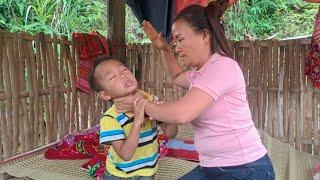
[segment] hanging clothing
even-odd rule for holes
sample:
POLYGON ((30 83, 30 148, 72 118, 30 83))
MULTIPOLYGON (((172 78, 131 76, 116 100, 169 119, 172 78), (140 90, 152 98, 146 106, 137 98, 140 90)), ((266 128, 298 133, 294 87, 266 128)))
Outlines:
POLYGON ((85 33, 73 33, 73 37, 77 45, 77 49, 79 53, 79 60, 77 66, 77 70, 76 87, 80 90, 87 93, 91 93, 91 89, 89 84, 88 81, 88 77, 90 72, 97 57, 103 55, 110 55, 109 50, 109 46, 106 38, 97 32, 93 32, 89 34, 85 33))
POLYGON ((158 32, 162 32, 162 33, 168 42, 171 41, 171 28, 173 17, 173 4, 174 0, 163 0, 159 1, 151 0, 126 0, 126 2, 131 8, 134 14, 137 18, 140 23, 142 24, 143 20, 146 20, 150 22, 155 28, 158 32))
POLYGON ((320 46, 320 6, 317 14, 315 22, 314 27, 313 35, 312 35, 310 48, 307 54, 305 65, 305 75, 307 75, 313 83, 313 84, 316 88, 320 88, 320 49, 318 45, 319 44, 320 46))
POLYGON ((191 5, 196 5, 207 6, 208 1, 206 0, 176 0, 175 5, 175 12, 174 14, 176 15, 182 10, 187 7, 191 5))

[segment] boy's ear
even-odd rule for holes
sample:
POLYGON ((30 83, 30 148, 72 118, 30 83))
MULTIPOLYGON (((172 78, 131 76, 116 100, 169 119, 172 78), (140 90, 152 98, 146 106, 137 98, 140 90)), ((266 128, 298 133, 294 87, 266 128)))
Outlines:
POLYGON ((111 99, 111 95, 110 97, 105 91, 100 91, 98 94, 99 98, 104 99, 102 100, 109 101, 111 99))

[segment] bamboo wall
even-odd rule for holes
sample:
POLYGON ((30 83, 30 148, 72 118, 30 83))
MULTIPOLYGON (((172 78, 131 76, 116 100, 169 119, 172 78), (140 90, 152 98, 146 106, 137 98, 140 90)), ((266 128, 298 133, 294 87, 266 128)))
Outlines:
POLYGON ((96 100, 95 96, 91 96, 77 91, 75 85, 77 52, 75 50, 75 45, 73 41, 69 41, 65 38, 50 37, 39 34, 33 36, 23 33, 16 33, 0 32, 0 160, 13 156, 16 154, 28 151, 52 142, 69 133, 84 129, 97 123, 97 117, 101 114, 102 103, 96 100))
MULTIPOLYGON (((50 37, 39 34, 33 36, 22 33, 14 33, 0 32, 0 160, 50 143, 69 133, 85 129, 98 123, 98 118, 104 106, 94 95, 87 95, 77 90, 75 86, 77 55, 74 42, 64 38, 50 37)), ((243 70, 247 86, 248 98, 254 122, 259 129, 263 129, 276 138, 293 145, 300 150, 319 155, 320 149, 319 90, 314 89, 303 73, 305 58, 310 39, 295 39, 282 41, 232 42, 233 53, 243 70)), ((168 101, 179 99, 186 91, 172 85, 163 65, 160 53, 147 45, 128 45, 126 52, 127 64, 139 80, 141 88, 158 96, 163 100, 168 101)))
MULTIPOLYGON (((284 142, 290 143, 300 150, 315 154, 320 154, 320 120, 319 91, 313 87, 304 75, 304 63, 308 47, 310 43, 310 39, 295 39, 291 40, 275 40, 248 42, 231 42, 234 57, 239 63, 243 71, 246 80, 248 99, 254 122, 257 127, 266 131, 274 137, 284 142)), ((186 92, 172 85, 170 80, 166 74, 164 66, 161 59, 161 54, 148 46, 129 45, 127 48, 127 59, 128 63, 131 68, 141 80, 141 88, 160 97, 166 101, 170 100, 177 99, 186 92)))

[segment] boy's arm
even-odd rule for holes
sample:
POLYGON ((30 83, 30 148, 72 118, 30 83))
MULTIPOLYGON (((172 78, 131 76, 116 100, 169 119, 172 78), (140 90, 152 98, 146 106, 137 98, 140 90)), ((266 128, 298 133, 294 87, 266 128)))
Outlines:
POLYGON ((141 128, 141 124, 140 124, 133 122, 132 128, 128 136, 125 140, 120 140, 114 141, 113 140, 112 145, 116 152, 122 160, 127 161, 131 160, 134 154, 136 149, 138 146, 140 135, 141 128))
POLYGON ((160 126, 162 130, 163 131, 165 136, 169 139, 171 139, 175 138, 178 132, 178 128, 176 124, 173 124, 161 123, 160 126))
POLYGON ((113 141, 112 144, 116 152, 123 160, 127 161, 131 160, 138 146, 139 142, 141 127, 144 121, 144 108, 147 102, 147 100, 143 98, 139 98, 134 101, 134 121, 128 137, 124 140, 113 141))

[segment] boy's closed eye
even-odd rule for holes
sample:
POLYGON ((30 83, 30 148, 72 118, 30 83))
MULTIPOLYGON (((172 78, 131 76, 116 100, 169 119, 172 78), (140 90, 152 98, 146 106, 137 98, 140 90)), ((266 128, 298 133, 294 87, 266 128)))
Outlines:
POLYGON ((123 72, 130 70, 129 69, 125 67, 126 68, 124 68, 120 71, 123 72))
POLYGON ((109 75, 108 76, 108 80, 111 80, 115 78, 115 75, 111 74, 109 75))

